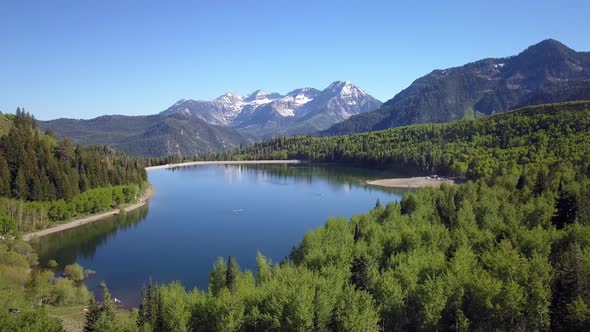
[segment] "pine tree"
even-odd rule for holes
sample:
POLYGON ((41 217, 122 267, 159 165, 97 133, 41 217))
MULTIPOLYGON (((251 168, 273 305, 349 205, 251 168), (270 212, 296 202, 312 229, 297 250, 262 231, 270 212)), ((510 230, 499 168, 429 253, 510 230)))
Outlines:
POLYGON ((91 297, 89 303, 85 316, 84 332, 94 332, 96 329, 96 323, 99 319, 101 315, 102 311, 100 305, 95 301, 94 297, 91 297))
POLYGON ((116 309, 115 304, 107 287, 105 283, 102 283, 101 285, 103 292, 103 300, 100 306, 101 310, 101 314, 105 315, 106 318, 110 321, 114 321, 116 318, 116 309))
POLYGON ((382 208, 382 205, 379 198, 376 200, 375 208, 382 208))
POLYGON ((533 193, 538 197, 542 195, 545 191, 547 187, 547 182, 548 180, 545 171, 541 170, 537 175, 537 177, 534 188, 533 193))
POLYGON ((517 182, 516 189, 520 190, 524 189, 527 183, 526 175, 524 174, 525 173, 521 174, 517 182))
POLYGON ((163 304, 163 300, 160 291, 156 291, 155 302, 155 310, 156 308, 155 314, 156 316, 154 322, 154 331, 164 331, 164 318, 163 311, 164 313, 163 304))
POLYGON ((356 289, 368 291, 370 286, 369 275, 369 258, 363 254, 353 259, 351 266, 351 273, 350 282, 354 285, 356 289))
POLYGON ((559 196, 555 204, 556 212, 552 219, 552 223, 558 229, 562 229, 568 224, 575 222, 576 217, 578 209, 577 200, 575 196, 571 192, 564 190, 562 182, 560 183, 558 193, 559 196))
POLYGON ((270 280, 272 272, 271 268, 271 264, 267 258, 265 257, 258 251, 256 256, 257 270, 257 281, 259 285, 260 285, 270 280))
POLYGON ((148 284, 148 288, 146 294, 147 299, 146 308, 147 318, 146 316, 146 321, 149 322, 150 326, 154 327, 158 319, 159 313, 158 303, 159 295, 158 287, 153 283, 151 277, 148 284))
POLYGON ((10 172, 7 161, 6 160, 1 154, 0 157, 0 196, 10 197, 11 193, 10 176, 10 172))
POLYGON ((553 284, 551 310, 551 330, 576 330, 575 327, 578 324, 568 312, 578 299, 587 300, 590 294, 590 275, 588 267, 584 265, 583 254, 579 243, 575 242, 560 257, 560 261, 557 267, 557 273, 553 284))
POLYGON ((355 224, 354 233, 354 243, 357 243, 361 238, 361 236, 360 227, 358 223, 355 224))
POLYGON ((240 269, 237 262, 236 258, 233 256, 229 256, 228 259, 228 266, 226 276, 226 286, 233 294, 236 290, 237 286, 237 279, 240 272, 240 269))
POLYGON ((148 320, 147 319, 147 314, 146 310, 147 304, 147 299, 146 288, 142 286, 140 304, 138 310, 138 314, 136 323, 137 327, 141 329, 148 320))
POLYGON ((227 266, 223 258, 220 256, 213 266, 213 271, 209 275, 209 290, 213 295, 217 295, 222 289, 227 287, 227 266))
POLYGON ((28 188, 25 173, 22 168, 18 170, 17 175, 15 179, 14 192, 14 197, 15 197, 19 199, 24 200, 27 198, 28 194, 28 188))

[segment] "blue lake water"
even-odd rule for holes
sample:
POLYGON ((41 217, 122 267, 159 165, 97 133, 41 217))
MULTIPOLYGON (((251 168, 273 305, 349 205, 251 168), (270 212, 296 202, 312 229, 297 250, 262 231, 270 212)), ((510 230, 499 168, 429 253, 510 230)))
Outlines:
POLYGON ((255 270, 255 252, 260 251, 275 262, 281 261, 301 239, 305 232, 323 225, 329 216, 350 217, 367 211, 373 207, 378 198, 382 203, 399 200, 404 192, 364 185, 361 181, 393 175, 381 172, 332 166, 298 165, 210 165, 186 168, 155 170, 148 172, 149 180, 157 191, 145 208, 41 238, 36 247, 43 265, 50 259, 56 259, 61 267, 76 262, 97 272, 86 281, 90 290, 97 290, 101 281, 105 281, 113 294, 126 305, 136 305, 141 287, 150 276, 156 282, 165 283, 179 279, 188 289, 195 287, 207 289, 208 275, 217 257, 235 256, 242 268, 255 270))

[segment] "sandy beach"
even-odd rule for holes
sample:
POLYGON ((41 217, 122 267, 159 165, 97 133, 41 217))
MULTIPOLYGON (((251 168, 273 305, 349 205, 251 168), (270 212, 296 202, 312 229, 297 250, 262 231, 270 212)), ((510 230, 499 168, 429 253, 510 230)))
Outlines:
POLYGON ((412 177, 410 178, 403 178, 383 179, 366 181, 365 183, 369 185, 373 185, 378 186, 396 188, 412 188, 435 187, 440 187, 444 183, 451 185, 453 185, 457 182, 451 179, 436 179, 428 177, 412 177))
POLYGON ((148 171, 153 170, 164 169, 168 169, 172 168, 194 166, 203 165, 226 164, 297 164, 302 162, 299 160, 250 160, 246 161, 205 161, 187 162, 174 164, 170 164, 154 166, 144 168, 148 171))
MULTIPOLYGON (((120 213, 120 208, 103 213, 89 216, 73 220, 69 222, 63 224, 59 224, 55 226, 45 229, 23 235, 23 240, 28 241, 34 237, 40 237, 72 228, 87 224, 110 217, 119 213, 120 213)), ((150 197, 155 194, 155 190, 153 187, 149 186, 144 195, 136 203, 123 207, 126 212, 128 212, 139 208, 145 205, 150 197)))

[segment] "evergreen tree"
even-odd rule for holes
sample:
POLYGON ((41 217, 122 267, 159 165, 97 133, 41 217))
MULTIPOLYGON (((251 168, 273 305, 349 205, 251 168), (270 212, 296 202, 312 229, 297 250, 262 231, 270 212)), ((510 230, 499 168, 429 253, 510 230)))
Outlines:
POLYGON ((574 243, 562 254, 553 286, 553 296, 551 306, 551 330, 575 330, 582 323, 578 320, 584 320, 584 317, 577 316, 572 310, 581 307, 590 300, 590 267, 586 265, 588 260, 584 259, 582 251, 579 243, 574 243))
POLYGON ((256 256, 257 270, 257 281, 259 285, 266 282, 270 280, 272 272, 271 268, 271 264, 267 258, 265 257, 258 251, 256 256))
POLYGON ((137 327, 141 329, 149 319, 147 311, 146 312, 148 301, 147 297, 146 288, 142 287, 140 299, 140 304, 138 310, 138 314, 136 323, 137 327))
POLYGON ((108 320, 114 321, 116 317, 116 309, 114 301, 112 298, 110 293, 105 283, 102 283, 101 285, 103 292, 103 300, 101 304, 101 308, 102 314, 104 314, 108 320))
POLYGON ((358 223, 356 223, 354 229, 354 243, 356 243, 360 240, 362 235, 361 234, 360 227, 358 223))
POLYGON ((376 200, 375 208, 382 208, 382 205, 379 198, 376 200))
POLYGON ((575 195, 568 191, 563 188, 563 183, 560 183, 558 193, 558 198, 555 205, 556 210, 556 214, 553 216, 552 221, 553 225, 558 229, 562 229, 568 224, 575 222, 578 209, 578 207, 575 195))
POLYGON ((113 331, 117 329, 118 320, 117 322, 115 305, 107 288, 103 282, 101 285, 103 292, 103 298, 102 303, 98 304, 92 300, 88 309, 85 326, 85 331, 113 331))
POLYGON ((351 271, 350 282, 354 285, 356 289, 361 290, 368 291, 370 286, 369 265, 369 259, 365 254, 361 254, 361 255, 353 259, 351 266, 351 271))
POLYGON ((150 276, 146 293, 146 296, 145 321, 149 323, 151 327, 155 326, 158 319, 158 289, 156 285, 155 286, 150 276))
POLYGON ((547 177, 546 172, 542 170, 537 173, 537 177, 534 188, 533 193, 534 191, 535 196, 539 197, 540 196, 544 193, 548 185, 547 181, 547 177))
POLYGON ((524 189, 527 183, 526 176, 524 173, 520 175, 517 182, 516 189, 520 190, 524 189))
POLYGON ((240 271, 236 258, 233 256, 229 256, 228 259, 228 266, 226 276, 226 286, 233 294, 237 289, 237 279, 239 275, 240 271))
POLYGON ((14 185, 14 197, 23 200, 27 199, 28 193, 28 188, 25 173, 22 168, 17 171, 17 173, 14 185))
POLYGON ((160 291, 158 290, 155 295, 155 318, 153 326, 154 327, 154 331, 165 331, 164 324, 164 311, 162 295, 160 291))
POLYGON ((8 167, 8 163, 7 163, 5 158, 1 155, 0 156, 0 196, 10 196, 11 194, 11 187, 10 182, 11 180, 10 175, 10 171, 8 167))
POLYGON ((401 204, 401 213, 404 214, 412 214, 418 207, 418 202, 414 194, 410 193, 405 196, 402 200, 400 204, 401 204))
POLYGON ((92 332, 96 331, 96 324, 100 317, 102 313, 101 307, 95 300, 93 296, 91 296, 85 316, 84 332, 92 332))
POLYGON ((209 290, 213 295, 217 295, 222 289, 227 287, 227 266, 223 258, 219 257, 215 263, 212 271, 209 276, 209 290))

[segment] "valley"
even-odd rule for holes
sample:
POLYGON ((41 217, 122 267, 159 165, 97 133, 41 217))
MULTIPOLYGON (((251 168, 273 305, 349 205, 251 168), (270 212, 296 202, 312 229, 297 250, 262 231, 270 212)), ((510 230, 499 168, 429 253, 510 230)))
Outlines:
POLYGON ((308 88, 296 89, 284 95, 258 90, 246 96, 240 96, 235 93, 227 93, 211 101, 193 100, 180 100, 169 108, 156 115, 142 116, 128 116, 116 115, 102 116, 91 120, 59 119, 39 122, 40 128, 51 131, 61 138, 67 137, 77 144, 107 145, 126 153, 139 156, 154 157, 173 155, 183 157, 187 157, 208 152, 225 151, 266 138, 298 134, 310 134, 327 128, 354 115, 375 110, 380 106, 380 102, 349 82, 336 81, 323 90, 308 88))
POLYGON ((343 331, 590 331, 590 57, 583 22, 588 9, 581 4, 517 3, 493 4, 504 12, 491 18, 490 6, 477 3, 411 4, 311 4, 241 3, 147 3, 140 8, 126 2, 114 4, 38 5, 16 3, 4 6, 27 9, 19 15, 0 13, 7 49, 0 79, 2 108, 25 102, 12 113, 0 113, 0 331, 78 332, 343 331), (340 76, 363 84, 367 91, 349 81, 330 81, 340 76), (14 17, 27 17, 27 24, 12 21, 14 17))

